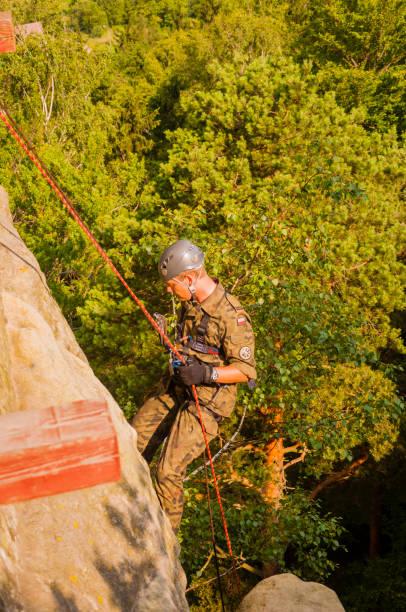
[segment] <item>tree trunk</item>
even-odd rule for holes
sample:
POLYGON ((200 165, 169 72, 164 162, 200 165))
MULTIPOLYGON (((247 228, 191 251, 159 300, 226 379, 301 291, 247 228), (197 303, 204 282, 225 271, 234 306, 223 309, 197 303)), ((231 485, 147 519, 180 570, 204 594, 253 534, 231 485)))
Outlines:
MULTIPOLYGON (((275 509, 279 508, 283 494, 285 482, 284 471, 284 465, 283 461, 284 457, 284 441, 282 437, 273 439, 266 447, 266 464, 269 470, 269 476, 264 486, 264 498, 267 503, 275 509)), ((278 570, 277 566, 273 563, 269 563, 265 562, 262 567, 262 571, 264 578, 274 575, 278 570)), ((275 415, 273 422, 277 430, 282 420, 282 413, 279 409, 275 415)))
POLYGON ((266 464, 269 470, 269 477, 264 486, 264 497, 267 503, 271 505, 275 508, 279 508, 283 492, 285 481, 283 463, 284 453, 283 438, 276 438, 266 446, 266 452, 267 455, 266 464))
POLYGON ((369 530, 369 558, 372 560, 376 559, 380 554, 381 526, 381 485, 377 480, 373 486, 371 494, 370 519, 369 530))

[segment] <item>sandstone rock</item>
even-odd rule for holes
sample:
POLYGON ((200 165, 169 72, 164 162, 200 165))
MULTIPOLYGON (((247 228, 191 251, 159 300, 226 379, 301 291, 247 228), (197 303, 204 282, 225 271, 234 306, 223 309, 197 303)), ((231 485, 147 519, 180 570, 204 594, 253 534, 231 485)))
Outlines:
POLYGON ((334 591, 319 583, 303 581, 293 574, 280 574, 263 580, 253 588, 243 600, 237 612, 345 612, 343 607, 334 591))
POLYGON ((78 612, 131 612, 183 611, 189 609, 184 595, 185 576, 178 560, 179 545, 158 503, 147 466, 136 449, 136 432, 128 425, 117 403, 94 375, 83 352, 77 344, 73 334, 48 290, 45 279, 34 256, 27 249, 13 226, 6 192, 0 187, 0 414, 91 398, 107 399, 118 439, 123 477, 122 481, 58 495, 0 507, 0 609, 9 612, 52 612, 59 610, 78 612))

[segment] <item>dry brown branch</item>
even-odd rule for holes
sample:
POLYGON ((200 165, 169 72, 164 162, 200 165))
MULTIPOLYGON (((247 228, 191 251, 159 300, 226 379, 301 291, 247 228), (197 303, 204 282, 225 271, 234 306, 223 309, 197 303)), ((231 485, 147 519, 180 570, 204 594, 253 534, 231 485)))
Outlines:
POLYGON ((261 448, 250 443, 239 447, 238 451, 243 451, 259 453, 259 454, 266 455, 265 451, 261 448))
MULTIPOLYGON (((211 583, 217 580, 217 576, 196 585, 193 585, 184 591, 186 593, 211 583)), ((222 573, 221 572, 220 577, 222 577, 228 574, 233 571, 233 566, 222 573)), ((236 569, 240 569, 243 565, 238 565, 237 564, 236 569)))
POLYGON ((263 578, 263 573, 245 562, 240 565, 237 567, 244 569, 245 569, 251 573, 252 573, 262 578, 263 578))
POLYGON ((202 574, 205 570, 209 564, 213 556, 214 552, 215 551, 211 551, 208 558, 203 566, 199 571, 199 575, 203 575, 202 574))
POLYGON ((327 486, 344 478, 352 473, 361 465, 368 459, 368 454, 365 450, 363 456, 353 462, 345 468, 339 472, 333 474, 324 480, 320 482, 310 494, 309 497, 311 499, 315 499, 318 494, 327 486))
POLYGON ((290 453, 291 452, 295 452, 298 448, 302 446, 302 443, 298 442, 298 443, 289 447, 285 447, 284 450, 284 454, 290 453))
POLYGON ((297 463, 303 461, 307 453, 307 448, 305 444, 304 443, 301 454, 299 456, 285 464, 284 467, 285 472, 288 468, 297 463))
MULTIPOLYGON (((372 260, 367 260, 365 261, 360 263, 353 266, 349 268, 344 268, 343 273, 344 275, 355 270, 357 270, 361 268, 367 264, 372 260)), ((327 286, 333 287, 343 281, 343 279, 336 279, 331 282, 326 284, 329 285, 327 286)))
POLYGON ((51 74, 51 79, 48 83, 47 90, 44 96, 40 81, 38 80, 39 89, 42 103, 43 112, 45 119, 45 123, 46 125, 51 117, 53 108, 54 96, 54 78, 51 74), (51 89, 51 95, 50 99, 49 108, 47 102, 48 94, 51 89))

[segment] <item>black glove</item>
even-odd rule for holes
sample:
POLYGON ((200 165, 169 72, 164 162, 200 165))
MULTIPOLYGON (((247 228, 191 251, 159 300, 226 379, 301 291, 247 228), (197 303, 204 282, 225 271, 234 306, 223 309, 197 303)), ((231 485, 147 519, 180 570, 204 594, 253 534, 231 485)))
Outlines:
POLYGON ((175 381, 186 386, 205 384, 209 384, 211 381, 213 366, 206 364, 204 364, 197 362, 191 364, 181 365, 174 370, 174 375, 175 381))

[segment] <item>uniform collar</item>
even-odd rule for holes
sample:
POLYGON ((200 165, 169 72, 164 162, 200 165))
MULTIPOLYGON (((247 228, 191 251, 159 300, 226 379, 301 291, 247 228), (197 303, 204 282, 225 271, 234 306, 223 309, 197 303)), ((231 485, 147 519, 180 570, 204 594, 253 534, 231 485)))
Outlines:
POLYGON ((184 308, 189 312, 195 309, 198 311, 201 309, 205 311, 209 316, 215 316, 219 305, 223 298, 225 293, 225 289, 217 278, 212 279, 215 281, 217 285, 214 291, 201 303, 195 306, 190 300, 182 302, 184 308))
POLYGON ((217 284, 216 288, 200 305, 203 310, 210 316, 215 316, 218 307, 220 303, 224 297, 225 291, 224 287, 221 284, 218 279, 213 279, 217 284))

